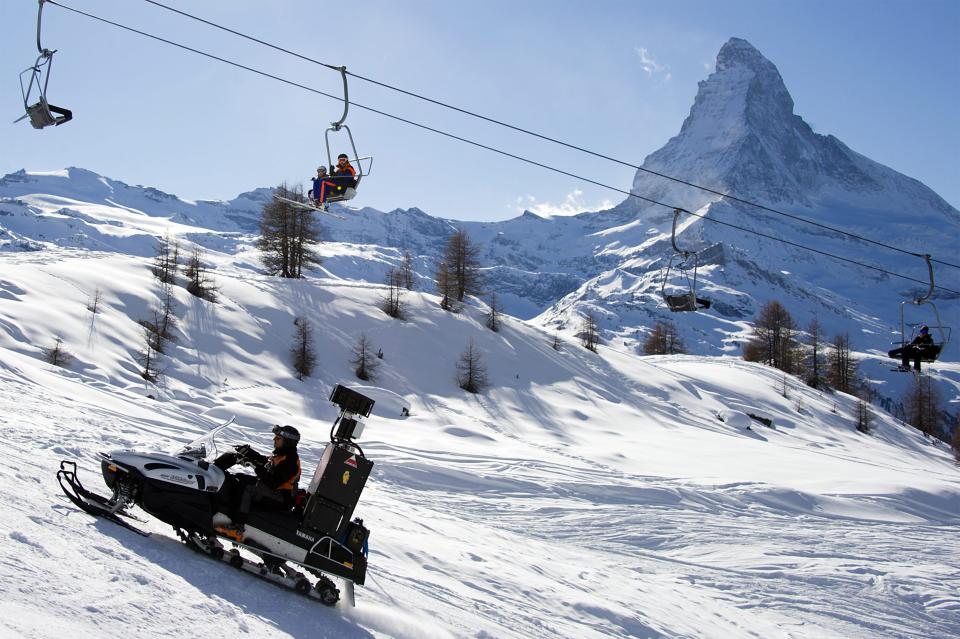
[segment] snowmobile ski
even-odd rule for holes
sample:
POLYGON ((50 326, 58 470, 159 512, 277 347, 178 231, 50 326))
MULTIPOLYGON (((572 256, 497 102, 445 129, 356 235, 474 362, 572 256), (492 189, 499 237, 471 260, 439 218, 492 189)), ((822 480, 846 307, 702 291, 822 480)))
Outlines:
POLYGON ((309 210, 325 214, 336 219, 344 220, 347 218, 331 212, 325 207, 318 207, 306 202, 300 202, 274 194, 274 199, 289 204, 298 208, 309 210))
POLYGON ((111 500, 86 490, 76 476, 76 463, 71 461, 62 461, 57 476, 58 481, 64 494, 78 507, 89 514, 112 522, 135 533, 145 537, 151 534, 131 524, 129 520, 144 521, 126 512, 121 502, 111 503, 111 500))

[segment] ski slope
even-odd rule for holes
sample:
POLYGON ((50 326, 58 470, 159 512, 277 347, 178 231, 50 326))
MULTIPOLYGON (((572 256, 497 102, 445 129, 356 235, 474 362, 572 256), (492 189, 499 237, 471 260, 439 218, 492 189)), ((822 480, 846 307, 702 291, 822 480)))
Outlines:
POLYGON ((248 239, 230 236, 208 253, 221 303, 202 302, 177 289, 179 323, 159 387, 144 384, 133 356, 142 344, 140 320, 156 300, 157 287, 143 256, 48 247, 44 251, 0 254, 0 443, 8 454, 0 478, 0 635, 13 637, 128 636, 592 638, 635 637, 953 637, 960 634, 960 472, 944 447, 879 413, 870 436, 855 432, 852 397, 819 393, 784 379, 778 371, 730 358, 687 356, 641 358, 601 346, 597 356, 568 341, 558 353, 549 346, 553 335, 509 317, 498 334, 484 328, 481 308, 469 307, 460 316, 444 313, 429 293, 407 293, 408 320, 394 321, 376 308, 384 289, 356 278, 351 257, 374 248, 326 243, 327 265, 307 280, 283 281, 262 275, 248 239), (357 590, 357 607, 324 608, 190 552, 166 526, 148 520, 149 539, 76 511, 61 494, 54 478, 60 459, 76 459, 87 487, 101 487, 95 452, 117 448, 171 449, 234 414, 247 442, 266 451, 272 423, 294 423, 301 431, 305 477, 312 473, 337 411, 326 400, 335 382, 352 382, 350 351, 362 331, 385 354, 376 384, 384 390, 360 442, 375 466, 356 513, 372 531, 368 584, 357 590), (292 374, 288 359, 296 316, 306 316, 316 330, 317 374, 301 383, 292 374), (478 397, 457 389, 454 363, 472 337, 481 352, 493 385, 478 397), (67 370, 50 366, 41 357, 58 335, 77 361, 67 370), (102 311, 94 316, 85 306, 99 287, 102 311), (769 428, 750 418, 748 413, 773 420, 769 428))

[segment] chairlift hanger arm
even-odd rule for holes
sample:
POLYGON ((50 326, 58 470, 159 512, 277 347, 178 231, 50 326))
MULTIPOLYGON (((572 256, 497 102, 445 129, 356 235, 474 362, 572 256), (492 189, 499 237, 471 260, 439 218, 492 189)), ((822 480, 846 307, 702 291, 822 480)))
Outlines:
POLYGON ((38 7, 37 30, 37 49, 41 56, 41 57, 50 58, 57 50, 50 50, 42 47, 41 41, 42 21, 42 17, 44 5, 47 0, 38 0, 39 8, 38 7))
POLYGON ((678 207, 674 209, 674 212, 671 235, 671 241, 674 251, 682 256, 683 260, 686 260, 691 254, 696 256, 696 253, 682 250, 677 246, 676 239, 676 234, 677 224, 680 214, 684 212, 688 213, 690 212, 678 207))
POLYGON ((928 269, 929 279, 929 287, 926 294, 914 301, 915 304, 922 304, 928 300, 931 296, 935 287, 934 278, 934 274, 930 254, 924 254, 920 256, 925 260, 928 269))
POLYGON ((338 121, 331 123, 332 128, 337 132, 342 127, 348 115, 349 105, 348 83, 347 79, 346 66, 341 66, 336 68, 341 74, 343 85, 343 92, 344 96, 343 100, 344 104, 344 109, 341 117, 338 121))

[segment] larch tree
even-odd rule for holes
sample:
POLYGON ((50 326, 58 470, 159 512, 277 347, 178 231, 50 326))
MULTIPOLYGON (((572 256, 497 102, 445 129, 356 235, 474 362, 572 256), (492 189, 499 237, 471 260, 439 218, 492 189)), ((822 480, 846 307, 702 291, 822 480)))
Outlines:
POLYGON ((477 394, 483 391, 489 384, 486 368, 483 362, 479 351, 471 338, 466 349, 461 355, 456 366, 457 372, 456 377, 459 387, 471 393, 477 394))
POLYGON ((162 350, 162 341, 160 336, 157 332, 156 326, 160 324, 161 320, 158 310, 155 306, 152 310, 153 320, 140 320, 142 328, 143 347, 134 358, 144 368, 139 375, 148 382, 155 383, 159 380, 161 373, 157 361, 162 350))
POLYGON ((169 231, 167 231, 164 236, 158 240, 152 268, 152 272, 163 284, 174 284, 176 280, 176 276, 178 268, 179 252, 179 241, 171 240, 169 231))
POLYGON ((45 360, 52 365, 64 368, 69 368, 75 361, 75 357, 63 347, 63 341, 61 337, 57 336, 53 347, 43 350, 45 360))
POLYGON ((659 321, 645 340, 643 346, 644 355, 682 354, 686 352, 686 347, 674 323, 666 321, 659 321))
POLYGON ((450 268, 446 261, 441 261, 438 265, 437 270, 435 275, 437 288, 437 292, 440 297, 440 307, 444 310, 452 312, 459 312, 460 308, 460 304, 456 301, 456 290, 455 281, 450 268))
POLYGON ((401 283, 406 290, 410 291, 414 290, 416 284, 415 273, 413 262, 413 258, 409 250, 405 250, 403 256, 400 268, 401 280, 400 278, 401 283))
POLYGON ((301 381, 312 374, 316 361, 313 342, 313 330, 308 320, 302 316, 297 316, 294 321, 295 329, 294 340, 291 350, 292 363, 296 376, 301 381))
POLYGON ((596 354, 599 341, 599 334, 598 319, 592 311, 588 311, 582 315, 580 329, 578 335, 584 348, 596 354))
MULTIPOLYGON (((320 242, 321 233, 319 224, 311 211, 274 198, 264 205, 259 223, 260 234, 255 244, 257 249, 261 252, 261 262, 269 274, 287 278, 301 278, 304 269, 320 264, 321 260, 315 248, 320 242)), ((299 190, 291 190, 286 184, 282 184, 274 191, 278 196, 298 202, 305 202, 305 195, 299 190)))
POLYGON ((375 380, 377 370, 381 362, 376 353, 373 349, 373 345, 365 333, 361 334, 353 348, 351 363, 354 367, 354 372, 359 379, 366 381, 375 380))
POLYGON ((834 337, 827 355, 827 368, 826 381, 833 388, 844 393, 852 393, 856 391, 858 385, 857 362, 851 353, 849 334, 843 333, 834 337))
POLYGON ((387 288, 387 293, 381 300, 381 309, 388 315, 396 319, 405 319, 405 306, 402 299, 405 290, 402 283, 403 279, 402 271, 392 267, 387 273, 385 277, 387 288))
POLYGON ((499 299, 495 292, 491 292, 489 299, 489 310, 486 317, 486 326, 491 330, 495 332, 499 332, 502 321, 501 319, 502 309, 499 299))
POLYGON ((960 465, 960 415, 958 415, 954 425, 953 432, 950 444, 956 461, 960 465))
POLYGON ((216 287, 205 266, 202 248, 198 245, 194 245, 191 252, 184 269, 184 275, 188 280, 187 289, 193 296, 212 302, 216 302, 216 287))
POLYGON ((922 432, 925 437, 938 437, 942 418, 940 406, 940 394, 928 375, 915 375, 913 384, 904 399, 907 422, 922 432))
POLYGON ((743 349, 743 358, 747 361, 761 362, 790 374, 799 372, 800 353, 796 339, 797 330, 795 322, 784 306, 774 299, 763 306, 754 322, 753 335, 743 349))
POLYGON ((451 285, 456 301, 462 303, 468 295, 481 295, 483 282, 481 277, 479 259, 480 247, 472 241, 466 231, 457 230, 449 238, 444 253, 443 260, 447 265, 452 280, 451 285))
POLYGON ((826 365, 822 329, 818 319, 814 317, 810 322, 807 328, 805 343, 807 349, 803 363, 805 383, 812 388, 821 389, 826 385, 826 365))
POLYGON ((554 332, 554 334, 550 344, 553 349, 558 352, 562 350, 562 341, 559 335, 559 326, 554 332))

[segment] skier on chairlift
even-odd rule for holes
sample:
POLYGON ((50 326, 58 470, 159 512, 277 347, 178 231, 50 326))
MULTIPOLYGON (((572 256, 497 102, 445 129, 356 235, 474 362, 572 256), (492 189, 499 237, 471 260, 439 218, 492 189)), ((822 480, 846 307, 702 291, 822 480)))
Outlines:
POLYGON ((913 370, 919 372, 921 369, 921 360, 926 357, 932 356, 935 347, 933 339, 929 332, 928 326, 922 326, 917 336, 908 344, 899 348, 889 351, 888 355, 893 358, 901 357, 901 365, 898 370, 902 372, 906 372, 910 371, 909 361, 913 359, 913 370))
POLYGON ((347 188, 355 188, 357 171, 351 164, 347 155, 342 152, 338 157, 336 167, 333 167, 332 174, 332 179, 340 190, 344 190, 347 188))
POLYGON ((321 165, 317 167, 317 176, 312 179, 313 186, 311 193, 311 198, 314 205, 318 207, 322 206, 330 195, 337 187, 328 174, 326 166, 321 165))

